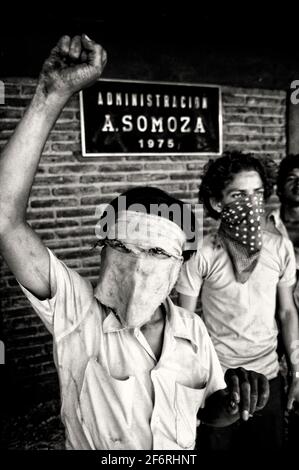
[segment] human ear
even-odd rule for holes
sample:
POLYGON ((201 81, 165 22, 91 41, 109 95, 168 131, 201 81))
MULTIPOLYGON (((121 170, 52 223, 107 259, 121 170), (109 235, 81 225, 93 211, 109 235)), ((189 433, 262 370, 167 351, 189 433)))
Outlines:
POLYGON ((217 200, 214 198, 210 198, 210 204, 213 210, 219 213, 221 213, 222 209, 222 202, 218 200, 217 200))

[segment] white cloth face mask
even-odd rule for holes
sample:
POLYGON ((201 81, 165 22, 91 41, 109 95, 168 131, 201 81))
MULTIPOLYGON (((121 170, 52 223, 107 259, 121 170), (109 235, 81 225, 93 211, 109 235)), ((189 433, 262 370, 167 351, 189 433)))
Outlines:
POLYGON ((101 269, 98 283, 95 290, 95 297, 103 304, 111 308, 118 317, 123 327, 131 328, 140 327, 150 320, 155 312, 172 290, 178 277, 183 260, 182 256, 173 256, 160 249, 141 249, 134 244, 123 243, 117 240, 108 240, 102 251, 101 269))

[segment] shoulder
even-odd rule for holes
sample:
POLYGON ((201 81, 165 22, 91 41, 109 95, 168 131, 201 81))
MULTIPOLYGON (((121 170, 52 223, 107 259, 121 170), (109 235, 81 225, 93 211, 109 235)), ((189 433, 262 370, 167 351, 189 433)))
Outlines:
POLYGON ((284 237, 289 238, 287 230, 284 224, 280 215, 280 210, 278 209, 272 209, 266 213, 264 221, 264 228, 269 232, 277 235, 281 235, 284 237))
POLYGON ((267 229, 263 229, 263 243, 271 249, 272 248, 276 249, 277 250, 289 250, 293 251, 293 247, 292 243, 289 239, 278 232, 273 232, 267 229))
POLYGON ((295 255, 293 245, 291 241, 287 238, 280 234, 280 235, 271 232, 263 231, 263 248, 264 254, 279 263, 280 269, 284 269, 286 265, 290 262, 295 262, 295 255))
POLYGON ((204 236, 200 244, 199 244, 197 252, 193 255, 193 261, 197 260, 197 262, 204 260, 209 263, 213 260, 215 256, 219 251, 223 250, 223 247, 217 233, 211 233, 213 234, 208 234, 204 236))
POLYGON ((207 329, 203 321, 198 314, 181 307, 174 305, 175 310, 175 314, 179 317, 179 321, 189 334, 191 334, 196 343, 200 344, 204 338, 209 336, 207 329))
POLYGON ((74 269, 67 266, 64 262, 59 260, 50 249, 49 251, 50 259, 50 273, 52 294, 54 297, 56 307, 68 311, 75 311, 83 313, 88 309, 92 302, 94 297, 94 290, 91 281, 87 278, 82 276, 74 269))

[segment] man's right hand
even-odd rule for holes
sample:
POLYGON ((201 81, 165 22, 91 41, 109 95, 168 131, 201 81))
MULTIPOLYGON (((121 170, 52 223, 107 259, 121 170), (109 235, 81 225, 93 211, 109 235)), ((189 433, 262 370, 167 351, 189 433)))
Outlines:
POLYGON ((265 376, 257 372, 244 369, 241 367, 234 369, 228 369, 225 374, 225 380, 227 385, 226 389, 217 391, 208 397, 205 404, 205 408, 201 409, 197 417, 208 425, 219 427, 229 426, 240 418, 245 421, 256 412, 264 408, 269 398, 269 382, 265 376))
POLYGON ((107 57, 106 51, 98 44, 93 41, 86 35, 71 37, 67 36, 63 36, 52 50, 42 69, 39 80, 39 87, 46 96, 50 94, 55 94, 64 99, 68 99, 76 92, 93 84, 101 75, 106 63, 107 57))

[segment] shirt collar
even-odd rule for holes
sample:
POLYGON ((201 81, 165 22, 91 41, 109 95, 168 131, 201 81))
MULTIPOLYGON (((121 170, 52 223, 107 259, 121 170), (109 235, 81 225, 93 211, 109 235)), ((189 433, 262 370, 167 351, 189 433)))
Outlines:
POLYGON ((117 317, 112 310, 106 307, 107 316, 106 317, 103 322, 103 332, 106 333, 113 333, 124 329, 123 325, 121 323, 118 319, 117 317))
MULTIPOLYGON (((174 338, 179 338, 187 340, 191 342, 193 347, 197 350, 198 346, 194 337, 192 333, 193 329, 193 322, 192 318, 188 317, 182 317, 178 307, 175 305, 173 303, 169 297, 167 297, 163 304, 165 308, 167 318, 168 328, 168 333, 174 338)), ((125 329, 112 310, 107 308, 107 315, 103 322, 103 333, 114 333, 125 329)))
POLYGON ((193 348, 197 351, 198 347, 194 333, 194 320, 190 314, 186 315, 187 316, 182 315, 180 307, 176 306, 169 297, 165 300, 165 305, 168 316, 169 324, 169 329, 172 333, 173 337, 188 340, 192 344, 193 348))
POLYGON ((271 225, 283 236, 289 238, 288 233, 284 224, 280 216, 280 209, 275 209, 271 211, 270 211, 266 218, 266 228, 271 230, 271 225))

